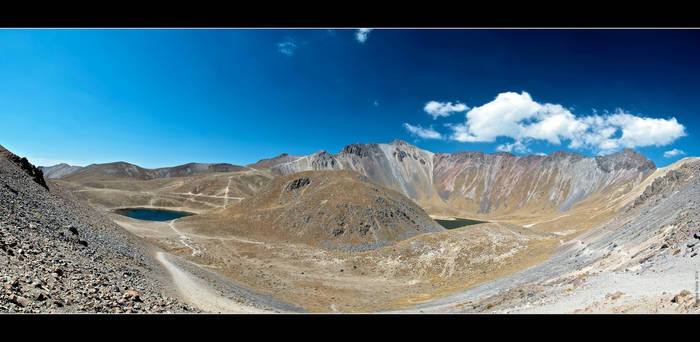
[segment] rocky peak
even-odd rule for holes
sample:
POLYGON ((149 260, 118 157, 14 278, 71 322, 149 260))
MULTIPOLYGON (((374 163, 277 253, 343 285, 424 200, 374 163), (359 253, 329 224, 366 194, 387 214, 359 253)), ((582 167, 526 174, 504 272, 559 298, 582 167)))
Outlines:
POLYGON ((402 146, 400 145, 408 146, 413 146, 405 141, 398 139, 396 139, 391 142, 387 144, 391 145, 402 146))
POLYGON ((348 145, 344 147, 341 151, 341 153, 349 154, 353 154, 358 156, 361 157, 365 157, 369 155, 369 151, 368 150, 367 145, 360 143, 356 143, 354 144, 348 145))
POLYGON ((598 156, 594 158, 601 169, 607 172, 614 170, 625 169, 635 169, 643 172, 654 169, 656 168, 655 164, 640 153, 628 148, 627 148, 619 152, 605 156, 598 156))
POLYGON ((478 161, 482 161, 485 159, 486 155, 485 153, 477 151, 459 151, 451 154, 447 155, 447 158, 456 161, 463 161, 469 159, 477 160, 478 161))
POLYGON ((321 150, 316 152, 312 155, 315 157, 322 157, 331 156, 331 154, 325 150, 321 150))
POLYGON ((574 162, 578 161, 579 160, 584 159, 586 158, 582 155, 576 152, 573 152, 571 155, 571 161, 574 162))
POLYGON ((558 160, 566 158, 570 155, 570 153, 566 151, 562 150, 558 150, 546 156, 553 160, 558 160))
POLYGON ((508 152, 498 152, 493 154, 494 156, 507 157, 515 157, 517 156, 512 153, 508 152))
POLYGON ((518 157, 522 160, 527 163, 536 163, 548 157, 544 155, 534 154, 528 154, 520 157, 518 157))
POLYGON ((333 155, 324 150, 320 150, 312 155, 311 158, 312 169, 317 170, 321 170, 330 168, 335 170, 337 162, 333 155))

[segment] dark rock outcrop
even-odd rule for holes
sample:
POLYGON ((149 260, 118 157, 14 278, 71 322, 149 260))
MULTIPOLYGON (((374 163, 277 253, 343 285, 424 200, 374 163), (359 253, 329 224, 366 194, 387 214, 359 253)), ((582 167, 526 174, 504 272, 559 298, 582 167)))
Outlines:
POLYGON ((598 165, 603 171, 610 172, 616 170, 624 169, 628 170, 635 169, 638 171, 645 172, 656 168, 655 164, 641 154, 631 149, 624 149, 623 151, 605 156, 597 156, 595 159, 598 165))
POLYGON ((309 184, 310 182, 309 178, 300 178, 293 181, 287 185, 286 190, 289 191, 295 190, 309 184))
POLYGON ((656 178, 644 191, 640 196, 636 198, 632 206, 628 210, 632 208, 637 207, 644 203, 650 199, 655 198, 658 200, 659 195, 667 197, 669 192, 674 190, 685 184, 690 179, 700 172, 700 163, 688 163, 677 169, 668 171, 663 177, 656 178))
POLYGON ((366 144, 356 143, 354 144, 348 145, 344 147, 341 151, 341 153, 347 154, 351 154, 356 155, 362 158, 363 157, 367 157, 369 154, 369 150, 372 146, 371 145, 373 144, 366 144))
POLYGON ((19 167, 35 182, 40 185, 47 190, 49 189, 44 179, 43 172, 32 164, 24 157, 20 157, 8 151, 4 147, 0 146, 0 156, 7 159, 19 167))

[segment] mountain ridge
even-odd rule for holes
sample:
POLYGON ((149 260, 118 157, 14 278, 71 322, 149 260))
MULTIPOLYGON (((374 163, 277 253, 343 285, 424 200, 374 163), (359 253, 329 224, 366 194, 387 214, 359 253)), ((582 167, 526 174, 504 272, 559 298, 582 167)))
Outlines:
POLYGON ((546 155, 532 155, 518 156, 508 152, 487 153, 478 151, 460 151, 452 153, 433 153, 397 139, 388 143, 355 143, 344 146, 336 155, 323 150, 305 156, 296 156, 285 153, 244 166, 192 163, 167 168, 147 169, 123 162, 92 165, 60 177, 68 181, 89 175, 98 179, 131 178, 146 180, 160 178, 188 176, 204 172, 221 172, 247 170, 268 171, 274 176, 313 170, 348 170, 357 172, 390 189, 400 192, 434 214, 449 215, 498 216, 540 212, 564 212, 586 200, 599 197, 602 201, 606 195, 636 185, 656 170, 655 164, 638 152, 628 149, 605 156, 586 157, 576 152, 559 150, 546 155))
POLYGON ((628 149, 606 156, 586 157, 576 152, 556 151, 545 156, 537 155, 517 156, 508 152, 487 153, 476 151, 460 151, 449 154, 431 152, 397 139, 389 143, 356 143, 344 146, 336 155, 322 150, 308 156, 297 156, 283 155, 265 160, 265 166, 278 175, 310 170, 354 170, 369 177, 384 186, 399 191, 425 207, 443 211, 458 207, 457 213, 465 211, 478 214, 490 215, 494 212, 505 214, 521 209, 535 198, 542 203, 535 210, 551 210, 550 204, 558 211, 565 211, 593 194, 605 192, 628 183, 637 183, 656 169, 655 164, 638 152, 628 149), (514 192, 518 198, 516 203, 509 199, 514 192))
POLYGON ((60 178, 69 177, 74 174, 99 173, 117 178, 135 178, 144 180, 161 178, 180 177, 189 176, 205 172, 227 172, 245 170, 246 166, 241 166, 225 163, 189 163, 170 167, 166 167, 151 169, 141 167, 137 165, 123 161, 119 161, 110 163, 92 164, 83 167, 77 166, 73 166, 63 163, 50 166, 41 166, 37 167, 44 172, 47 178, 60 178))

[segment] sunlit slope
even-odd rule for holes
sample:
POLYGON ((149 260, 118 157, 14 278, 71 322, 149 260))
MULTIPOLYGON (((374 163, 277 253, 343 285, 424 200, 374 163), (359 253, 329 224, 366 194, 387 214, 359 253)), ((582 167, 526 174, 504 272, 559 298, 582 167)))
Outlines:
POLYGON ((195 212, 203 212, 224 207, 251 195, 262 186, 268 183, 273 176, 269 171, 244 168, 239 171, 225 172, 202 172, 192 176, 145 179, 125 177, 106 177, 100 173, 77 173, 59 179, 51 180, 73 191, 76 196, 98 208, 110 209, 124 207, 148 207, 167 208, 195 212))
POLYGON ((299 157, 286 155, 266 160, 253 165, 269 168, 275 174, 286 174, 308 170, 353 170, 367 176, 381 185, 400 192, 415 201, 433 215, 469 216, 498 218, 510 216, 535 216, 565 212, 586 200, 631 189, 655 171, 655 165, 641 154, 629 149, 607 156, 585 157, 577 153, 558 151, 546 156, 535 155, 519 156, 504 152, 492 154, 478 152, 434 153, 420 149, 403 141, 397 140, 387 144, 350 144, 336 154, 321 151, 308 156, 299 157))
POLYGON ((218 236, 241 236, 270 241, 282 241, 304 243, 330 249, 365 250, 389 245, 423 233, 445 231, 417 205, 399 193, 385 188, 358 173, 345 171, 308 171, 278 177, 249 198, 229 207, 206 214, 179 219, 178 225, 198 234, 218 236))

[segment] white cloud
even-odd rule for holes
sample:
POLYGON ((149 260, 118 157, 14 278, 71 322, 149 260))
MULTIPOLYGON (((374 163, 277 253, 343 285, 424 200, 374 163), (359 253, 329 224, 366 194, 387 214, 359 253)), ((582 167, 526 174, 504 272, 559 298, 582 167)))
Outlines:
POLYGON ((514 139, 513 143, 501 145, 497 149, 505 151, 527 151, 526 143, 531 140, 543 140, 559 146, 565 140, 569 141, 569 148, 578 149, 585 148, 604 154, 624 148, 631 148, 647 146, 665 146, 685 135, 685 127, 674 118, 662 119, 635 116, 619 109, 612 114, 577 117, 569 110, 558 104, 541 104, 533 100, 527 92, 518 93, 508 92, 499 94, 494 100, 481 106, 473 108, 466 113, 466 120, 463 124, 447 125, 453 130, 450 139, 462 142, 493 142, 498 137, 506 137, 514 139))
POLYGON ((443 138, 441 134, 433 129, 432 126, 428 128, 424 128, 420 126, 414 126, 407 123, 403 123, 404 127, 413 135, 417 136, 424 139, 441 139, 443 138))
POLYGON ((281 42, 277 44, 278 50, 279 52, 288 56, 292 56, 297 48, 298 46, 292 38, 286 38, 285 41, 281 42))
POLYGON ((665 158, 669 158, 680 155, 684 155, 687 154, 683 151, 678 149, 674 149, 672 150, 666 151, 664 152, 664 156, 665 158))
POLYGON ((455 112, 460 112, 465 111, 470 108, 464 104, 458 102, 453 105, 452 102, 443 102, 431 101, 426 103, 423 110, 432 116, 434 120, 440 117, 446 117, 450 115, 455 112))
POLYGON ((516 141, 512 143, 501 144, 495 148, 499 151, 508 152, 512 152, 514 151, 520 153, 525 153, 530 152, 532 151, 520 141, 516 141))
POLYGON ((365 28, 360 28, 362 29, 358 29, 356 33, 356 38, 360 43, 364 43, 368 38, 369 34, 373 29, 365 28))

